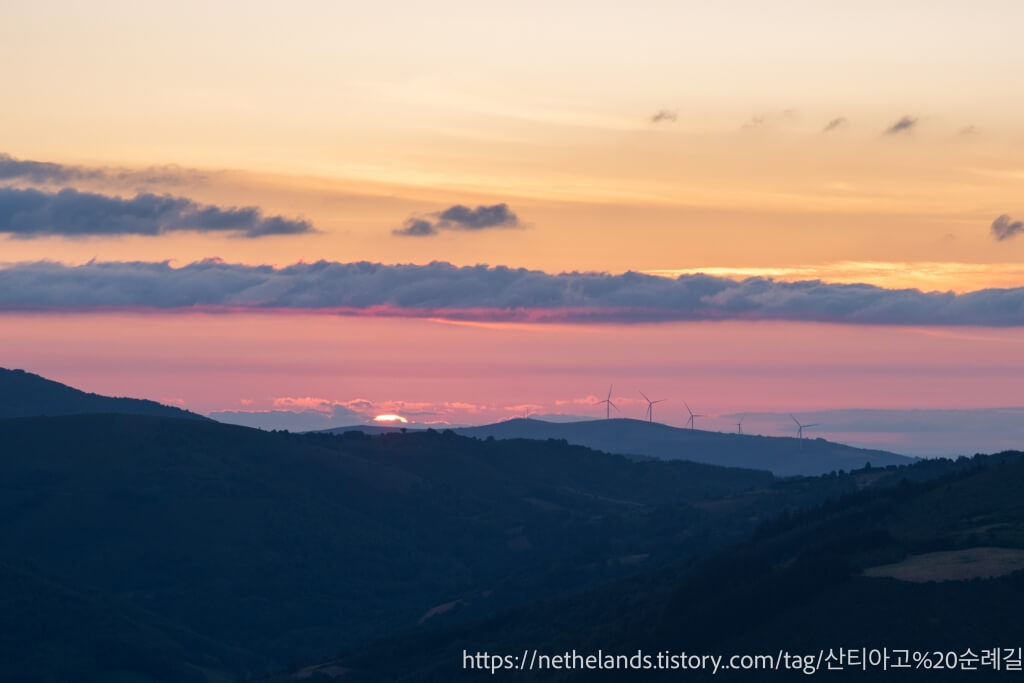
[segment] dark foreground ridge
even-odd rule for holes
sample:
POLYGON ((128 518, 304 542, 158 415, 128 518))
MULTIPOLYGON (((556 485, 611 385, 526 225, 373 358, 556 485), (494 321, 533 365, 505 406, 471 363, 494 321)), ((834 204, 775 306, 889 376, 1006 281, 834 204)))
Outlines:
MULTIPOLYGON (((85 415, 0 419, 0 567, 10 578, 0 584, 0 610, 9 624, 37 624, 37 628, 4 628, 0 634, 0 657, 19 680, 105 680, 113 669, 145 673, 147 680, 192 680, 198 667, 241 677, 318 657, 420 624, 453 623, 481 617, 539 597, 561 594, 698 554, 749 534, 758 519, 778 514, 780 496, 756 493, 771 490, 777 481, 768 473, 680 462, 637 462, 556 441, 482 441, 437 432, 375 437, 274 433, 204 421, 129 415, 85 415), (743 517, 706 507, 714 501, 750 495, 743 517)), ((823 496, 809 486, 793 495, 823 496)))
MULTIPOLYGON (((217 683, 264 680, 408 681, 443 681, 492 675, 462 670, 461 651, 713 649, 741 652, 854 646, 1019 647, 996 636, 1016 633, 1024 603, 1018 566, 1024 566, 1024 464, 1019 453, 866 467, 814 477, 777 477, 763 470, 611 454, 551 438, 468 438, 449 431, 343 435, 267 432, 198 419, 110 413, 0 419, 0 681, 50 682, 217 683)), ((652 672, 619 672, 607 680, 647 680, 652 672)), ((576 680, 570 671, 543 680, 576 680)), ((679 438, 706 438, 700 431, 679 438)))
MULTIPOLYGON (((752 539, 699 559, 654 572, 646 572, 574 595, 530 604, 473 624, 441 631, 409 633, 348 654, 326 665, 348 671, 345 681, 402 681, 422 683, 457 680, 483 680, 490 672, 464 668, 463 652, 521 656, 525 649, 551 654, 570 652, 757 654, 785 652, 817 661, 819 651, 903 649, 906 668, 888 671, 846 663, 845 675, 818 669, 815 675, 860 680, 984 680, 1012 678, 1021 636, 1020 617, 1024 602, 1024 501, 1018 494, 1024 484, 1024 453, 1006 453, 960 460, 941 474, 936 470, 918 480, 920 465, 900 471, 914 476, 893 487, 871 487, 764 524, 752 539), (968 671, 941 669, 935 652, 963 654, 969 650, 976 655, 987 652, 988 666, 967 659, 968 671), (998 647, 1007 659, 997 673, 990 653, 998 647), (914 651, 928 656, 928 667, 919 666, 914 651)), ((634 681, 711 680, 709 671, 499 671, 496 675, 543 681, 634 681)), ((808 677, 801 664, 796 671, 724 671, 713 680, 792 680, 808 677)), ((267 680, 282 683, 299 679, 287 674, 267 680)))

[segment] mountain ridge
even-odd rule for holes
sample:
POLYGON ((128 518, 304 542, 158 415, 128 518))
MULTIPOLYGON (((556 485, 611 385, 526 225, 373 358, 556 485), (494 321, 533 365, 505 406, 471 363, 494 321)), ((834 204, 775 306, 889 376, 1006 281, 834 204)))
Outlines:
MULTIPOLYGON (((659 423, 623 418, 557 423, 527 418, 516 418, 494 424, 451 429, 455 434, 476 438, 513 439, 563 439, 571 444, 634 457, 651 457, 663 460, 684 460, 727 467, 767 470, 778 476, 815 476, 841 470, 859 469, 868 464, 877 467, 912 464, 918 459, 885 451, 853 447, 819 438, 797 438, 725 433, 675 427, 659 423)), ((323 431, 336 434, 352 431, 379 433, 401 428, 357 425, 323 431)))
POLYGON ((206 421, 213 421, 206 417, 190 411, 145 399, 122 397, 112 397, 83 391, 61 383, 21 369, 0 368, 0 418, 10 418, 111 413, 159 416, 206 421))

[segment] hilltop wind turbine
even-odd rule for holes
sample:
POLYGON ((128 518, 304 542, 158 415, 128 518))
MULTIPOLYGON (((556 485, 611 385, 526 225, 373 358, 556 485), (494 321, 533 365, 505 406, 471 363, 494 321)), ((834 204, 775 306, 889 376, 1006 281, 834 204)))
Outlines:
POLYGON ((798 428, 798 437, 801 441, 803 438, 803 429, 812 427, 819 426, 819 423, 807 424, 801 424, 791 413, 791 419, 797 424, 798 428))
POLYGON ((690 416, 687 422, 691 430, 695 428, 695 418, 705 416, 702 414, 694 414, 686 402, 684 400, 684 405, 685 405, 690 416))
POLYGON ((642 391, 639 392, 648 403, 648 407, 645 416, 648 416, 649 422, 653 422, 653 406, 657 403, 662 402, 667 399, 662 399, 651 401, 642 391))
POLYGON ((618 412, 621 412, 613 402, 611 401, 612 385, 610 385, 606 400, 597 401, 594 405, 606 404, 606 419, 610 419, 610 409, 614 407, 618 412))
POLYGON ((738 428, 738 434, 742 435, 743 434, 742 429, 742 425, 744 418, 745 420, 745 415, 743 415, 736 424, 738 428))

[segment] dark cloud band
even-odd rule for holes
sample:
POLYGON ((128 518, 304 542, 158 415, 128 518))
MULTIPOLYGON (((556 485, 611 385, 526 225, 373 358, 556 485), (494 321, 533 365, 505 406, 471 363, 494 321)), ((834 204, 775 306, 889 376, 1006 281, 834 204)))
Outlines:
POLYGON ((867 324, 1024 326, 1024 288, 983 290, 964 294, 895 290, 862 284, 826 284, 819 281, 783 282, 755 277, 740 281, 697 274, 672 279, 631 272, 618 275, 599 273, 550 274, 539 271, 501 267, 458 267, 445 263, 422 265, 320 262, 279 268, 230 264, 210 259, 174 269, 167 263, 113 262, 68 266, 51 262, 22 263, 0 269, 0 311, 156 309, 195 309, 219 311, 289 310, 347 314, 482 320, 516 320, 562 322, 636 322, 718 320, 784 320, 867 324))
POLYGON ((84 192, 68 188, 52 193, 30 188, 0 187, 0 232, 24 238, 59 235, 69 237, 132 235, 155 235, 183 231, 216 232, 251 238, 273 235, 292 235, 313 232, 313 226, 308 221, 287 219, 279 216, 266 216, 256 207, 225 208, 199 204, 187 198, 146 193, 127 198, 84 192))

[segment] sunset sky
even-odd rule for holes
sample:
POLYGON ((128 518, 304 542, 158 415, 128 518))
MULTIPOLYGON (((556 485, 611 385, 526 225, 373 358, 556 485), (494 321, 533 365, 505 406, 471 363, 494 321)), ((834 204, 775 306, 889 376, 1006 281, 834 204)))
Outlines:
POLYGON ((0 6, 0 311, 0 365, 27 369, 92 391, 172 402, 202 412, 308 410, 349 423, 392 412, 420 422, 481 423, 528 412, 602 416, 593 403, 612 383, 623 414, 640 417, 643 392, 669 399, 658 419, 682 425, 687 401, 711 417, 743 412, 878 408, 987 408, 1024 406, 1024 98, 1021 2, 630 2, 380 2, 183 2, 44 1, 0 6))

